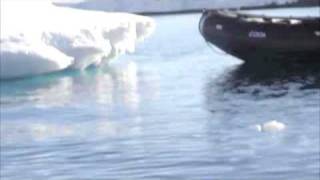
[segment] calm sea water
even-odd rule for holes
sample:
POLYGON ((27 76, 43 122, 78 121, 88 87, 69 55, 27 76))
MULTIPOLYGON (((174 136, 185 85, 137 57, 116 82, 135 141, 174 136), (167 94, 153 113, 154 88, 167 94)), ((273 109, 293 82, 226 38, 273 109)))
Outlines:
POLYGON ((320 162, 319 132, 320 106, 320 65, 284 65, 277 67, 254 68, 242 65, 240 61, 230 56, 212 51, 205 43, 198 32, 199 13, 198 14, 162 16, 156 17, 158 25, 156 33, 142 45, 139 46, 136 53, 116 60, 108 67, 80 72, 70 71, 24 79, 1 82, 1 180, 76 180, 191 180, 319 180, 320 162), (275 133, 259 132, 252 126, 276 119, 288 126, 284 131, 275 133))

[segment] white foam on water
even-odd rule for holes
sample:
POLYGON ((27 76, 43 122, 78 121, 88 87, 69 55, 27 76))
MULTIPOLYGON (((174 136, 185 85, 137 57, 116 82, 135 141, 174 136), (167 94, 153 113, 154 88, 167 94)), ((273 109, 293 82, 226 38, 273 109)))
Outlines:
POLYGON ((155 27, 155 23, 151 18, 142 16, 124 13, 110 13, 80 10, 69 8, 54 6, 51 2, 46 0, 42 1, 32 0, 28 1, 8 0, 3 0, 1 3, 1 54, 0 79, 4 79, 21 77, 51 72, 59 71, 67 68, 84 69, 92 65, 98 66, 106 64, 112 59, 122 54, 134 52, 136 43, 143 40, 151 34, 155 27))

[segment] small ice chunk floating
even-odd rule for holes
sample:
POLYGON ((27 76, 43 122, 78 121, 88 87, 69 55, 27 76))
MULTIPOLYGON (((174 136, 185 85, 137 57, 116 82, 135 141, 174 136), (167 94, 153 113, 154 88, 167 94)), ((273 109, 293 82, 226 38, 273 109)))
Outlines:
POLYGON ((58 71, 68 68, 79 69, 84 69, 90 66, 99 66, 108 63, 109 60, 128 52, 133 52, 135 48, 135 44, 147 37, 152 33, 155 27, 154 21, 148 17, 124 13, 111 13, 79 10, 70 8, 54 6, 49 0, 33 1, 1 0, 1 24, 0 79, 5 79, 16 78, 46 73, 58 71))
MULTIPOLYGON (((205 40, 229 54, 239 58, 248 63, 259 63, 262 61, 274 62, 297 61, 309 62, 320 61, 320 15, 318 12, 320 11, 320 7, 314 7, 312 10, 316 12, 314 16, 285 16, 281 15, 278 16, 274 13, 270 15, 260 14, 263 10, 248 11, 232 10, 204 10, 203 14, 200 20, 199 27, 201 33, 205 40)), ((280 9, 275 10, 280 12, 280 9)), ((308 12, 307 8, 304 10, 308 12)))
POLYGON ((283 131, 286 127, 287 126, 283 123, 279 122, 275 120, 272 120, 274 121, 270 121, 262 124, 255 125, 256 130, 260 132, 276 132, 283 131))

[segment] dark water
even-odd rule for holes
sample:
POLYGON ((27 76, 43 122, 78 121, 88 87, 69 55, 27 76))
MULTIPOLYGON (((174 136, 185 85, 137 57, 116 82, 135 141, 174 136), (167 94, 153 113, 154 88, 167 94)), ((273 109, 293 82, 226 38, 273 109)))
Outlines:
POLYGON ((77 72, 70 71, 25 79, 1 82, 1 180, 53 179, 58 180, 92 180, 104 179, 113 180, 156 180, 160 179, 211 180, 215 179, 232 180, 319 180, 320 156, 319 138, 320 100, 320 65, 287 65, 255 67, 240 64, 240 61, 224 54, 219 54, 209 49, 198 33, 197 25, 200 15, 192 15, 164 16, 156 18, 158 24, 157 33, 138 48, 136 53, 118 59, 108 67, 77 72), (286 125, 286 129, 280 132, 259 132, 252 126, 276 119, 286 125))

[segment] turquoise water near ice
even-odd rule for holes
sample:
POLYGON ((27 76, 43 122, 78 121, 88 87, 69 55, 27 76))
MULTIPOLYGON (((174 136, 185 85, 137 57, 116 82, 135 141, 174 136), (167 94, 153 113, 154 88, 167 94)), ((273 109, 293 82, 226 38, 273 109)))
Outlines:
POLYGON ((81 71, 69 71, 17 80, 1 81, 1 180, 41 179, 52 180, 74 179, 151 180, 169 179, 202 180, 220 179, 225 180, 319 180, 320 156, 319 138, 320 104, 320 78, 319 65, 289 65, 276 67, 253 68, 241 64, 241 61, 230 56, 212 51, 203 40, 197 30, 200 14, 183 15, 156 16, 157 30, 153 36, 137 48, 136 53, 122 57, 113 62, 108 67, 81 71), (286 129, 280 132, 272 133, 258 131, 252 126, 275 119, 286 124, 286 129))

